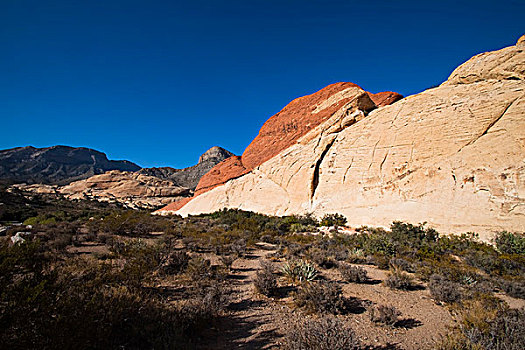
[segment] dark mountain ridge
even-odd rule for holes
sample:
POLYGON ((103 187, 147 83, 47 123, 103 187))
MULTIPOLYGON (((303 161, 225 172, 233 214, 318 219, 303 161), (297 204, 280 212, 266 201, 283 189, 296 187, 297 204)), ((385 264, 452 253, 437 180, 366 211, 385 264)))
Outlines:
POLYGON ((132 172, 157 177, 164 180, 171 180, 175 185, 194 190, 201 177, 222 160, 234 156, 231 152, 216 146, 211 148, 201 155, 197 164, 183 169, 177 169, 170 167, 161 167, 143 168, 132 162, 125 160, 109 160, 106 154, 99 151, 83 147, 74 147, 58 145, 44 148, 38 148, 31 146, 0 150, 0 180, 11 183, 66 185, 72 182, 89 178, 113 170, 132 172))
POLYGON ((109 160, 106 154, 89 148, 81 147, 76 148, 74 147, 58 145, 44 148, 37 148, 32 146, 18 147, 0 151, 0 179, 6 180, 17 183, 23 182, 27 183, 64 184, 83 179, 111 170, 130 171, 137 171, 142 168, 136 164, 126 160, 109 160))

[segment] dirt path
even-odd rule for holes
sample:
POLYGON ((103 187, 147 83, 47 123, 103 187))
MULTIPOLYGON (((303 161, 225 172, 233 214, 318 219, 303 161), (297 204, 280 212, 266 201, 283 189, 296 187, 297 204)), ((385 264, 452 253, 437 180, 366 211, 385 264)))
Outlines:
MULTIPOLYGON (((428 289, 405 292, 391 290, 379 282, 386 278, 386 272, 371 266, 366 266, 369 276, 376 282, 367 284, 343 283, 336 269, 320 269, 324 278, 341 283, 345 297, 357 299, 366 304, 385 305, 393 305, 403 313, 404 326, 395 328, 379 326, 370 321, 368 312, 364 311, 341 316, 345 322, 349 322, 359 339, 371 348, 384 349, 399 349, 414 350, 427 347, 439 340, 440 335, 447 334, 447 326, 453 322, 447 309, 437 305, 431 300, 428 289), (385 344, 397 344, 391 347, 384 347, 385 344)), ((262 259, 276 251, 276 247, 268 244, 260 244, 244 257, 235 261, 229 279, 231 291, 231 302, 228 308, 229 312, 214 329, 210 330, 203 345, 198 349, 274 349, 279 348, 286 325, 291 320, 298 317, 307 317, 299 310, 289 306, 292 300, 291 296, 280 298, 270 299, 257 295, 254 290, 253 281, 262 259)))
POLYGON ((231 290, 231 302, 228 308, 229 314, 224 318, 213 332, 216 336, 215 340, 203 346, 199 349, 268 349, 277 348, 281 337, 280 331, 283 317, 289 310, 287 306, 281 304, 257 295, 254 290, 253 283, 256 273, 260 266, 260 261, 270 254, 276 252, 276 247, 269 244, 259 244, 257 248, 250 251, 246 256, 235 261, 229 279, 231 290))

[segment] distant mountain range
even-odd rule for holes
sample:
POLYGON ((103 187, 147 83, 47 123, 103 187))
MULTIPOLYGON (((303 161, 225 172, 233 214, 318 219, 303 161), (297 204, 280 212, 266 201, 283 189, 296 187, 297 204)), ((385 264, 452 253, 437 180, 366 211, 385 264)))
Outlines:
POLYGON ((117 161, 113 160, 108 160, 106 154, 92 149, 82 147, 78 148, 66 146, 55 146, 44 148, 37 148, 30 146, 25 147, 19 147, 0 151, 0 179, 8 180, 15 183, 20 183, 24 182, 30 184, 42 183, 45 184, 66 184, 111 170, 130 171, 137 171, 142 168, 138 165, 126 160, 117 161))
POLYGON ((36 148, 31 146, 0 150, 0 179, 15 183, 63 185, 114 170, 133 172, 157 177, 164 180, 172 180, 176 185, 194 190, 200 178, 214 166, 223 160, 232 156, 232 153, 220 147, 212 147, 203 154, 196 165, 182 169, 167 167, 142 168, 138 165, 128 160, 109 160, 106 154, 93 149, 81 147, 77 148, 59 145, 45 148, 36 148))
POLYGON ((29 146, 4 150, 0 150, 0 180, 11 184, 25 192, 37 194, 60 195, 70 199, 87 199, 108 202, 117 202, 131 208, 155 208, 191 196, 201 177, 216 165, 234 155, 221 147, 212 147, 202 155, 196 165, 181 170, 169 167, 143 168, 127 160, 108 160, 106 154, 89 148, 75 148, 67 146, 56 146, 45 148, 37 148, 29 146))

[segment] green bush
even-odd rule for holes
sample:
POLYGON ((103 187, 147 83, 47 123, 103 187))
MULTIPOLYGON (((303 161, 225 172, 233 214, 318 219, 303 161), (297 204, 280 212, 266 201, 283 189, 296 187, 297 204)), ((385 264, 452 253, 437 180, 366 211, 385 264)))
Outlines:
POLYGON ((525 234, 512 233, 503 231, 496 236, 494 240, 499 251, 505 254, 516 254, 525 255, 525 234))
POLYGON ((407 223, 400 222, 395 220, 390 227, 392 237, 397 241, 401 243, 409 244, 411 245, 415 243, 419 245, 425 242, 436 242, 439 236, 438 232, 430 228, 425 230, 425 223, 420 224, 417 226, 407 223))
POLYGON ((334 214, 325 214, 321 220, 320 225, 323 226, 344 226, 347 222, 347 221, 346 217, 341 214, 336 213, 334 214))

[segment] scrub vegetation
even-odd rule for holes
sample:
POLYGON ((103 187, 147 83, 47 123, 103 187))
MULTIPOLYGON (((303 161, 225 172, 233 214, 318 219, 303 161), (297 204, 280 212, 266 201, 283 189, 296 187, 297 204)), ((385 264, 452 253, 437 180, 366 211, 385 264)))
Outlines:
POLYGON ((149 212, 125 210, 114 205, 89 202, 69 202, 55 198, 37 197, 30 198, 1 189, 3 235, 0 239, 0 335, 3 347, 11 349, 62 348, 93 349, 158 349, 189 348, 230 348, 241 343, 254 348, 266 345, 291 349, 354 349, 419 348, 418 338, 435 331, 424 346, 439 349, 518 349, 524 343, 525 315, 525 235, 518 233, 500 232, 491 244, 480 242, 474 232, 445 237, 426 225, 394 222, 388 230, 363 226, 349 233, 338 230, 347 221, 341 214, 331 214, 319 221, 311 215, 275 217, 237 210, 227 210, 186 218, 152 216, 149 212), (447 316, 448 321, 435 321, 404 307, 403 300, 422 302, 447 316), (319 230, 320 225, 333 226, 329 233, 319 230), (383 300, 385 295, 399 304, 391 305, 383 300), (240 322, 241 316, 254 322, 240 322), (388 342, 397 338, 397 345, 388 342), (444 322, 436 327, 432 322, 444 322))

